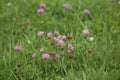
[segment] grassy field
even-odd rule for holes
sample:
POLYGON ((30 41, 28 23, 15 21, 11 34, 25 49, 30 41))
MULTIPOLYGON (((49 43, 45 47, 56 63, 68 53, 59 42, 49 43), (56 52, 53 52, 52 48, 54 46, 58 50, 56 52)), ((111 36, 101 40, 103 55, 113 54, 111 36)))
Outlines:
POLYGON ((115 2, 111 2, 111 0, 0 0, 0 80, 120 80, 120 22, 120 0, 116 0, 115 2), (61 39, 62 34, 68 37, 64 42, 64 45, 60 45, 55 43, 53 37, 55 37, 54 31, 58 31, 60 33, 56 37, 61 39), (46 5, 42 14, 37 13, 40 3, 45 3, 46 5), (64 2, 69 4, 70 10, 68 10, 63 6, 64 2), (73 44, 73 50, 68 51, 68 44, 73 44), (43 37, 38 36, 38 31, 43 31, 44 33, 43 37), (82 12, 86 9, 89 10, 91 14, 85 14, 82 12), (89 31, 88 35, 84 35, 83 29, 89 31), (20 50, 15 49, 18 44, 22 47, 20 50), (43 55, 47 52, 49 56, 45 59, 43 55), (44 49, 44 52, 40 51, 40 47, 44 49), (48 33, 52 32, 50 39, 48 33), (55 58, 56 54, 60 55, 59 57, 55 58))

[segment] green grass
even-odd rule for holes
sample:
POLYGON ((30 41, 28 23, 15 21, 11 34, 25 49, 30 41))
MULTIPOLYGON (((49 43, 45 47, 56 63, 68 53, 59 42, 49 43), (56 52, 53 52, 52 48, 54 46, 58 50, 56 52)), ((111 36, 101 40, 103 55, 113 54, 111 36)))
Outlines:
POLYGON ((110 0, 0 0, 0 80, 120 80, 120 23, 120 9, 119 11, 120 4, 118 4, 118 0, 114 3, 111 3, 110 0), (51 41, 44 36, 42 39, 37 36, 38 31, 44 31, 45 35, 49 32, 54 32, 54 30, 58 30, 61 35, 66 35, 73 34, 73 39, 66 42, 67 43, 72 43, 76 49, 72 53, 74 56, 74 58, 70 60, 68 57, 69 53, 66 51, 66 47, 64 50, 60 50, 59 47, 53 46, 51 45, 51 41), (42 53, 39 52, 39 50, 42 46, 45 50, 44 52, 48 53, 54 50, 62 56, 58 62, 53 61, 52 58, 49 60, 42 60, 41 57, 42 53), (46 4, 49 9, 45 9, 45 13, 43 15, 37 14, 38 5, 42 2, 46 3, 46 4), (70 4, 73 9, 69 11, 65 10, 62 6, 65 1, 70 4), (87 28, 91 33, 85 38, 82 34, 82 30, 87 28), (24 50, 17 52, 13 49, 17 45, 23 45, 24 50), (84 15, 83 12, 84 9, 89 9, 91 13, 90 15, 84 15), (88 54, 85 50, 89 48, 92 48, 92 53, 88 54), (30 18, 31 24, 28 25, 24 23, 30 18), (94 41, 90 42, 88 41, 89 37, 94 37, 94 41), (33 53, 36 53, 37 55, 35 59, 31 58, 33 53), (12 6, 7 6, 8 1, 12 3, 12 6), (25 28, 25 32, 22 31, 23 26, 25 28), (28 41, 32 42, 29 44, 26 42, 28 41), (17 66, 19 63, 20 67, 17 66))

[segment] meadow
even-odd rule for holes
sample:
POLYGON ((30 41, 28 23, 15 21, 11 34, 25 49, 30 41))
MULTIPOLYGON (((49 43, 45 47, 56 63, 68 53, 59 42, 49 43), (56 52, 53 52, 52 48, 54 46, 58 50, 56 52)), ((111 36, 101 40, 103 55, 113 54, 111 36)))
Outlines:
POLYGON ((120 22, 120 0, 0 0, 0 80, 120 80, 120 22))

